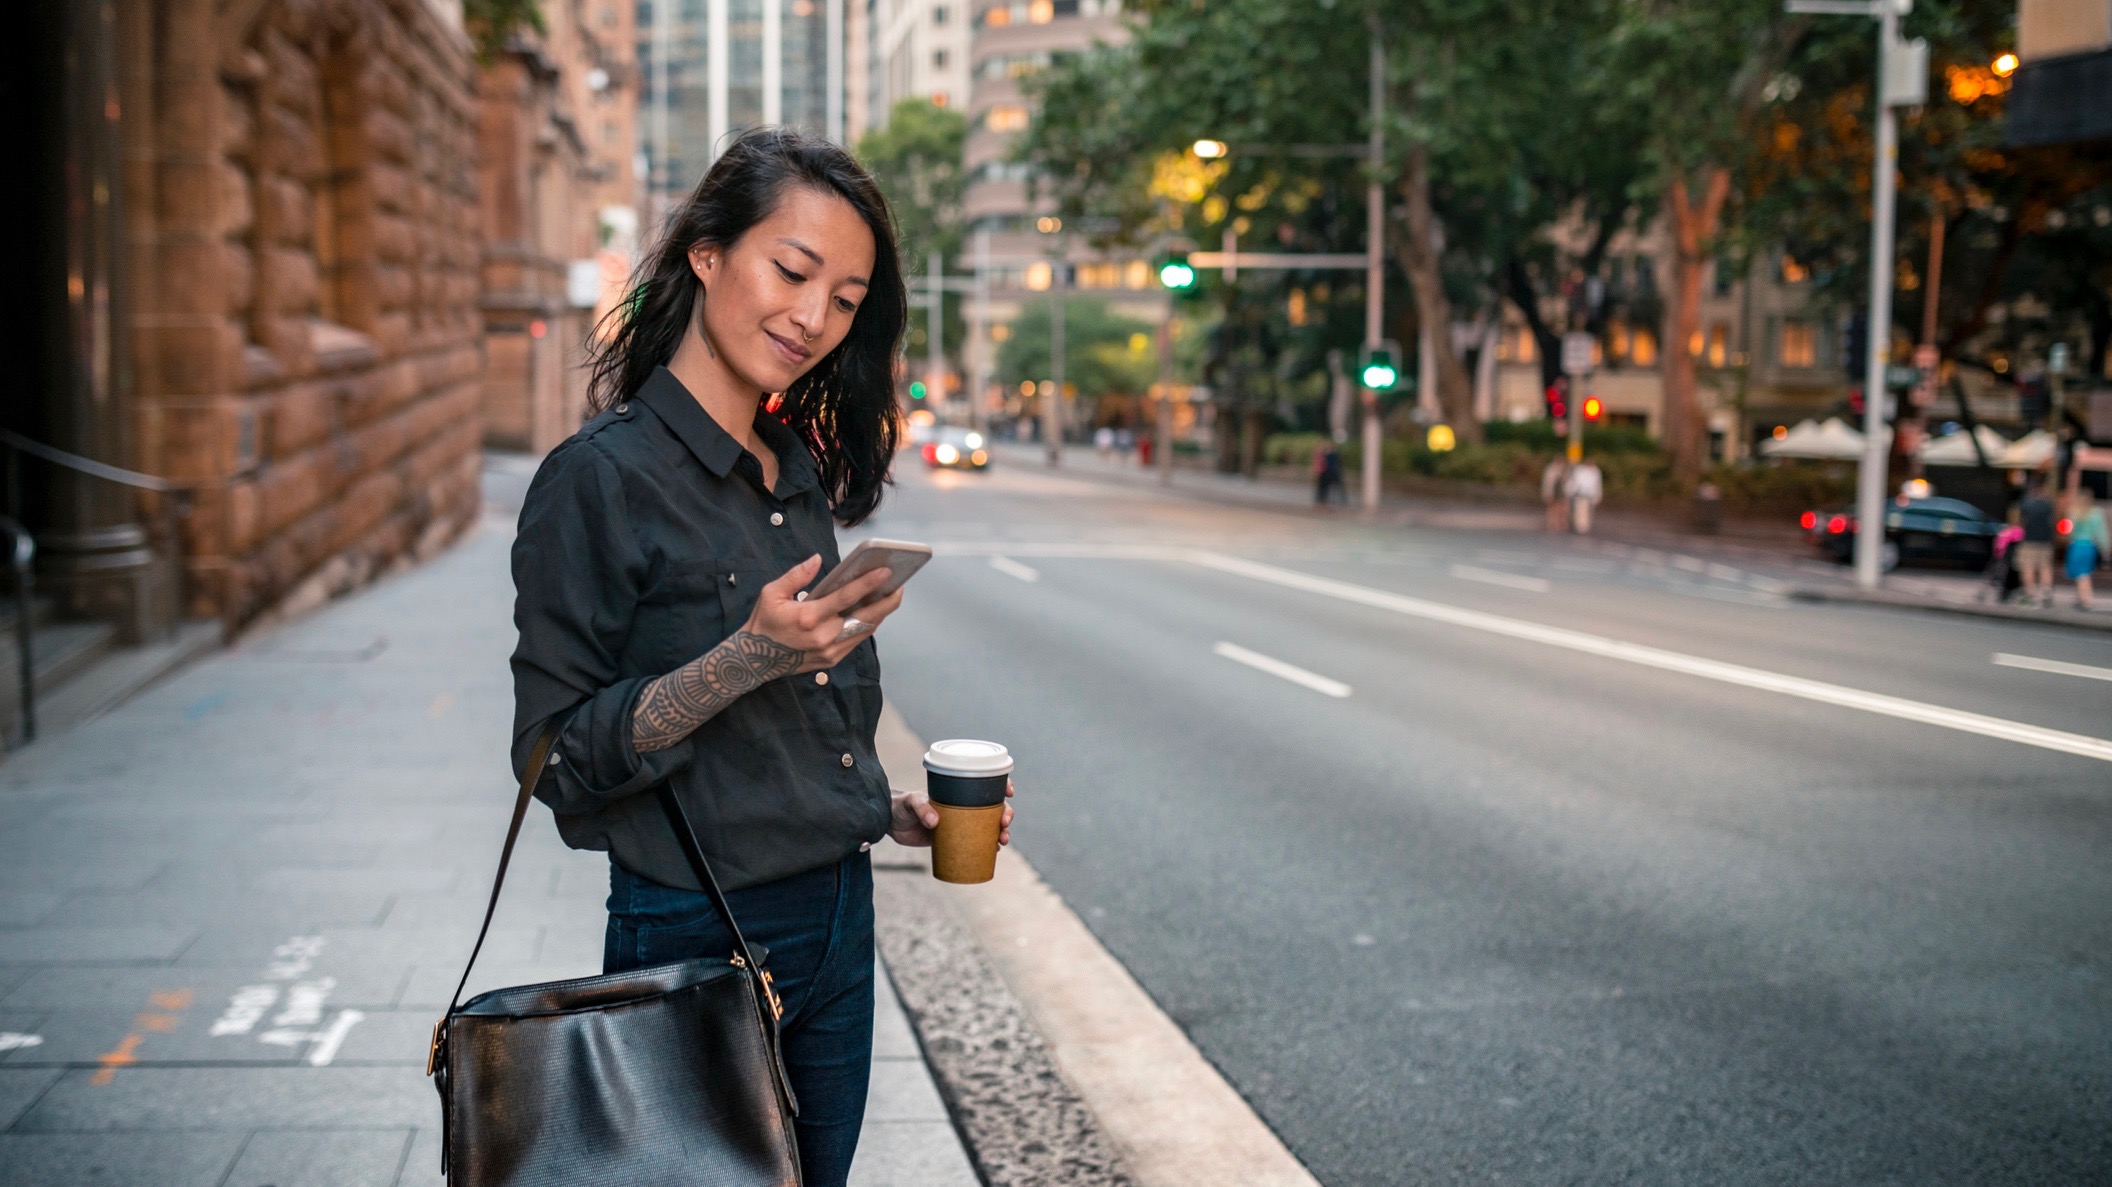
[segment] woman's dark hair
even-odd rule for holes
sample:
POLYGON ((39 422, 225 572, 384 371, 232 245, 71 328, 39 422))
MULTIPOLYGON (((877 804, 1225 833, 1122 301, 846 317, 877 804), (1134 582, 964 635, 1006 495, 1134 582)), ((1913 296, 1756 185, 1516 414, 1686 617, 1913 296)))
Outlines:
POLYGON ((900 435, 893 391, 895 358, 907 321, 907 301, 889 207, 871 176, 842 147, 789 129, 768 126, 743 133, 721 155, 689 197, 669 215, 660 243, 642 262, 626 300, 603 320, 598 343, 590 347, 589 409, 596 414, 637 392, 656 367, 668 362, 690 325, 699 285, 687 257, 692 246, 705 243, 728 248, 774 211, 789 186, 800 185, 845 199, 872 230, 875 252, 869 286, 844 341, 788 388, 775 412, 803 442, 813 457, 836 519, 846 526, 860 522, 876 509, 900 435))

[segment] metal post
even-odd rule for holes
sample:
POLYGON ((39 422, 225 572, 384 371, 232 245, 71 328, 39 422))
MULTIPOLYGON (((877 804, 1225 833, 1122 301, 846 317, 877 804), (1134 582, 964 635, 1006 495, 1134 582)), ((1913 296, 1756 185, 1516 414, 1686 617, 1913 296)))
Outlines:
POLYGON ((669 44, 672 34, 672 9, 677 0, 653 0, 651 57, 654 83, 653 120, 654 153, 647 179, 649 215, 648 240, 665 215, 674 175, 670 158, 670 113, 669 44))
POLYGON ((989 383, 990 353, 988 314, 989 233, 986 228, 977 230, 975 237, 975 297, 971 312, 970 341, 963 347, 965 380, 970 405, 972 426, 987 437, 988 433, 985 393, 989 383))
POLYGON ((1173 398, 1172 343, 1173 301, 1169 295, 1158 334, 1159 378, 1156 410, 1155 457, 1162 485, 1171 485, 1173 477, 1172 460, 1174 423, 1173 398))
POLYGON ((1889 443, 1885 437, 1886 368, 1889 354, 1894 257, 1895 177, 1897 150, 1897 119, 1887 99, 1888 60, 1898 36, 1899 8, 1889 0, 1880 0, 1875 92, 1877 119, 1874 161, 1869 303, 1865 379, 1865 446, 1858 476, 1858 526, 1855 551, 1856 582, 1860 587, 1875 588, 1882 583, 1881 553, 1885 537, 1884 506, 1889 443))
POLYGON ((928 252, 927 263, 927 396, 933 408, 945 402, 944 385, 945 369, 943 351, 943 310, 944 302, 943 261, 941 253, 935 250, 928 252))
POLYGON ((1060 257, 1052 271, 1051 289, 1053 300, 1051 324, 1052 391, 1041 399, 1047 464, 1052 467, 1060 466, 1062 446, 1062 404, 1065 379, 1065 270, 1063 261, 1060 257))
MULTIPOLYGON (((1384 234, 1384 189, 1377 177, 1384 160, 1383 124, 1386 62, 1376 14, 1371 19, 1369 99, 1370 121, 1367 163, 1373 173, 1367 189, 1367 219, 1365 340, 1367 347, 1376 346, 1383 338, 1384 234)), ((1375 513, 1379 507, 1382 452, 1381 428, 1377 392, 1367 389, 1363 394, 1361 493, 1365 513, 1375 513)))
POLYGON ((763 123, 773 125, 782 123, 783 73, 783 6, 786 0, 762 0, 762 12, 761 115, 763 123))
POLYGON ((825 132, 828 139, 842 145, 846 134, 845 124, 846 84, 845 64, 846 41, 844 0, 825 0, 825 70, 826 74, 825 117, 825 132))

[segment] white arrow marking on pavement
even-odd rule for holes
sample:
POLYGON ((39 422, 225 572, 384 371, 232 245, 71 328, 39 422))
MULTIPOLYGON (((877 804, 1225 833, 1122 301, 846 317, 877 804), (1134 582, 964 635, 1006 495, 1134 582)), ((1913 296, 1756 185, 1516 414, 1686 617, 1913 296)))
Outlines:
POLYGON ((316 1067, 327 1066, 335 1057, 352 1028, 365 1019, 364 1013, 355 1009, 345 1009, 340 1011, 328 1029, 318 1034, 316 1043, 307 1058, 308 1065, 316 1067))
POLYGON ((1996 665, 2112 682, 2112 669, 2006 653, 1997 653, 1992 656, 1992 662, 1996 665))
POLYGON ((38 1035, 15 1032, 0 1032, 0 1052, 38 1046, 43 1043, 43 1038, 38 1035))
POLYGON ((1586 633, 1413 598, 1203 550, 1190 550, 1185 559, 1204 567, 1398 613, 1650 667, 2086 757, 2112 763, 2112 740, 2076 734, 1675 652, 1586 633))
POLYGON ((1002 555, 992 555, 988 562, 991 568, 1021 581, 1031 583, 1039 580, 1040 574, 1038 570, 1002 555))
POLYGON ((1507 573, 1463 564, 1452 564, 1449 570, 1450 575, 1455 578, 1543 594, 1551 589, 1550 583, 1544 579, 1507 573))
POLYGON ((1215 654, 1335 698, 1347 698, 1353 692, 1350 686, 1279 660, 1249 650, 1228 642, 1217 642, 1212 649, 1215 654))

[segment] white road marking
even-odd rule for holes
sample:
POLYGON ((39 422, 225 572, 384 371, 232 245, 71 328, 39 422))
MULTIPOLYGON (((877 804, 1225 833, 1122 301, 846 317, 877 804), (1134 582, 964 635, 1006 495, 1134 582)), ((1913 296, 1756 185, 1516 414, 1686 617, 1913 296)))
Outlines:
POLYGON ((1454 578, 1538 593, 1548 592, 1552 586, 1545 579, 1519 575, 1461 564, 1452 564, 1448 572, 1454 578))
POLYGON ((333 1061, 352 1028, 365 1019, 364 1013, 355 1009, 345 1009, 340 1011, 329 1027, 318 1034, 316 1043, 305 1061, 312 1067, 324 1067, 333 1061))
POLYGON ((2112 668, 2106 668, 2007 653, 1997 653, 1992 656, 1992 662, 1996 665, 2112 682, 2112 668))
POLYGON ((1731 582, 1737 582, 1742 580, 1744 575, 1741 571, 1733 567, 1718 563, 1711 563, 1708 567, 1708 575, 1722 581, 1731 582))
POLYGON ((1215 654, 1335 698, 1347 698, 1353 692, 1350 686, 1279 660, 1249 650, 1228 642, 1217 642, 1212 649, 1215 654))
POLYGON ((1687 675, 2105 761, 2112 762, 2112 740, 2076 734, 1661 649, 1582 632, 1409 597, 1204 550, 1190 550, 1185 558, 1202 567, 1415 617, 1687 675))
POLYGON ((1002 555, 992 555, 987 562, 991 568, 1021 581, 1031 583, 1039 580, 1040 574, 1038 570, 1002 555))
POLYGON ((0 1052, 39 1046, 45 1041, 38 1035, 15 1032, 0 1032, 0 1052))

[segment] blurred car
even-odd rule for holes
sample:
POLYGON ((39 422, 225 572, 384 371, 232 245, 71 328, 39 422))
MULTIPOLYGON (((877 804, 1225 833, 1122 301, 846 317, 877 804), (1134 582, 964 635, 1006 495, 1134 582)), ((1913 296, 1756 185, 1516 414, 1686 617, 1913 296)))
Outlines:
POLYGON ((963 428, 945 426, 934 429, 929 439, 922 444, 920 453, 927 466, 933 469, 947 468, 956 469, 983 470, 987 468, 991 460, 988 444, 981 433, 963 428))
MULTIPOLYGON (((1994 542, 2004 525, 1973 505, 1952 498, 1930 497, 1891 502, 1886 509, 1881 565, 1888 570, 1907 563, 1955 565, 1976 569, 1986 568, 1994 554, 1994 542)), ((1799 521, 1809 542, 1836 563, 1851 564, 1860 524, 1853 507, 1830 512, 1806 511, 1799 521)))

